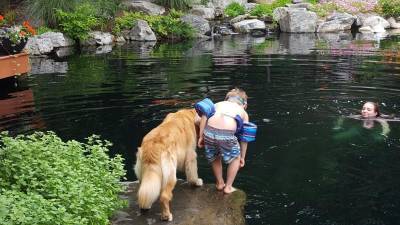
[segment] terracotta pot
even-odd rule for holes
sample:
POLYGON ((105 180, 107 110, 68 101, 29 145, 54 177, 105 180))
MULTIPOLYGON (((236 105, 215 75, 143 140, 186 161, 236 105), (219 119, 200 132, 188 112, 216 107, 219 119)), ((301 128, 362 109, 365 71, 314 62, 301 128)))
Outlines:
POLYGON ((21 52, 24 48, 26 44, 28 39, 23 39, 17 44, 13 44, 10 39, 6 38, 1 38, 0 41, 0 56, 16 54, 21 52))

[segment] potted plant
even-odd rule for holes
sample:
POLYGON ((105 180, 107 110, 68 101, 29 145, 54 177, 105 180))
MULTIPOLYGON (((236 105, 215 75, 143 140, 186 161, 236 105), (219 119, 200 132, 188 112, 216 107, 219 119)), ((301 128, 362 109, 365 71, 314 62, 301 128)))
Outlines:
POLYGON ((22 25, 14 25, 10 26, 2 15, 0 15, 0 55, 7 55, 16 54, 21 52, 25 46, 29 37, 35 35, 36 33, 35 29, 25 20, 22 25))

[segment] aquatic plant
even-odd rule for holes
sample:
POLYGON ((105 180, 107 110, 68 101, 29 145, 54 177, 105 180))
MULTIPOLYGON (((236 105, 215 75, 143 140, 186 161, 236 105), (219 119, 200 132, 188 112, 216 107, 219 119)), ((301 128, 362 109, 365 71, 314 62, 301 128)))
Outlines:
POLYGON ((108 225, 110 217, 114 211, 126 205, 124 201, 117 195, 123 190, 119 180, 125 175, 121 156, 110 157, 106 154, 111 143, 101 140, 96 136, 92 136, 87 139, 87 143, 81 143, 73 140, 64 142, 54 132, 36 132, 31 135, 20 135, 16 137, 9 136, 6 132, 1 132, 0 140, 0 224, 15 224, 26 225, 41 224, 45 225, 56 224, 71 225, 75 224, 86 225, 93 224, 108 225))

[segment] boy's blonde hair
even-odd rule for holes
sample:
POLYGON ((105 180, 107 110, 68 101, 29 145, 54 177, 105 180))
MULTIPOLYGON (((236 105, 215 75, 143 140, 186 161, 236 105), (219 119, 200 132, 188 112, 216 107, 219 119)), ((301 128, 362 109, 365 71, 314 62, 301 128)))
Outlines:
POLYGON ((246 93, 243 89, 237 88, 235 88, 231 90, 226 94, 225 100, 228 101, 232 101, 237 103, 241 105, 247 105, 247 101, 248 97, 246 93))

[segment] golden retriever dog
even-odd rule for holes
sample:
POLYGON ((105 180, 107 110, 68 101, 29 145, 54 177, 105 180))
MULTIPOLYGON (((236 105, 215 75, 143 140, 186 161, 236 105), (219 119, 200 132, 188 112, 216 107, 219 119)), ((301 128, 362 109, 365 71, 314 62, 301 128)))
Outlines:
POLYGON ((191 184, 197 186, 203 186, 203 181, 198 177, 197 168, 197 161, 196 148, 198 128, 198 122, 199 118, 194 109, 182 109, 175 113, 169 113, 160 125, 153 129, 144 137, 140 147, 138 149, 135 167, 135 173, 139 180, 140 184, 138 191, 138 204, 141 209, 150 209, 153 203, 159 198, 161 206, 161 219, 171 221, 173 218, 169 204, 173 196, 172 192, 177 181, 176 174, 177 170, 185 172, 187 181, 191 184))

